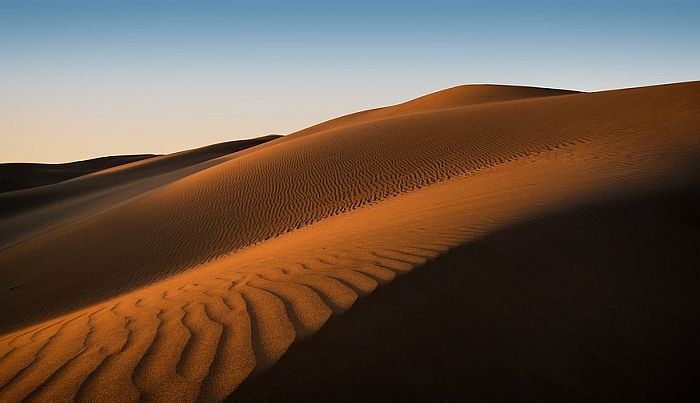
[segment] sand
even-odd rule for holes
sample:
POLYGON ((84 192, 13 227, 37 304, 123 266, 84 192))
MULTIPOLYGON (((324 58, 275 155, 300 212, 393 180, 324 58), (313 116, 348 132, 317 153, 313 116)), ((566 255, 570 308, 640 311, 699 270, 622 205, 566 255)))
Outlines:
POLYGON ((239 151, 254 147, 280 137, 275 135, 270 135, 252 139, 227 142, 125 164, 115 167, 101 170, 52 185, 19 191, 0 194, 0 248, 66 223, 90 216, 115 206, 198 171, 229 160, 239 151))
MULTIPOLYGON (((558 266, 604 288, 649 271, 633 250, 646 244, 635 237, 618 237, 623 245, 608 252, 624 269, 612 276, 585 271, 598 263, 572 264, 572 253, 594 247, 573 236, 568 248, 555 246, 566 239, 571 213, 579 223, 595 223, 594 235, 627 228, 638 218, 659 242, 692 254, 690 247, 674 241, 674 225, 654 227, 644 212, 614 224, 614 206, 696 188, 700 166, 700 82, 593 93, 578 93, 522 87, 461 86, 391 107, 350 115, 238 152, 227 154, 209 165, 161 172, 169 179, 124 197, 108 196, 84 204, 89 213, 69 215, 50 227, 34 227, 32 234, 0 248, 0 310, 0 400, 215 400, 257 397, 291 381, 293 372, 310 381, 296 389, 309 393, 331 391, 304 363, 305 350, 293 351, 279 367, 272 367, 297 340, 310 336, 303 344, 311 347, 315 336, 353 340, 365 330, 347 331, 338 336, 324 336, 324 323, 342 323, 362 296, 372 308, 372 293, 403 273, 421 292, 402 293, 391 301, 419 306, 444 292, 461 293, 458 285, 442 291, 440 273, 446 259, 462 266, 454 280, 469 296, 475 286, 467 283, 492 263, 483 239, 512 233, 494 247, 528 273, 494 273, 481 291, 485 295, 500 282, 518 282, 505 297, 515 300, 534 281, 533 295, 546 284, 564 283, 558 266), (542 228, 523 233, 522 226, 548 217, 542 228), (409 272, 422 266, 434 268, 421 275, 409 272), (234 392, 248 377, 238 398, 234 392)), ((520 381, 513 374, 536 366, 533 378, 546 380, 565 397, 579 390, 596 390, 595 377, 551 379, 567 361, 536 353, 530 365, 518 349, 508 361, 493 361, 483 353, 470 362, 468 345, 456 345, 454 358, 442 347, 461 342, 457 334, 422 345, 427 356, 463 363, 451 376, 462 379, 460 388, 448 390, 440 383, 426 382, 415 387, 430 395, 431 387, 461 397, 473 378, 476 394, 520 381), (501 377, 464 377, 464 371, 477 372, 484 361, 501 377)), ((659 338, 690 339, 693 333, 657 320, 660 314, 629 325, 615 322, 617 332, 636 332, 635 326, 653 327, 659 338)), ((433 320, 405 335, 400 326, 389 326, 376 337, 420 337, 455 325, 433 320)), ((460 329, 473 328, 487 341, 484 322, 499 323, 508 311, 494 306, 489 317, 464 316, 460 329)), ((482 303, 476 296, 441 307, 433 305, 436 318, 456 317, 482 303)), ((604 345, 618 354, 662 353, 640 336, 638 345, 604 345)), ((550 315, 553 325, 583 318, 586 311, 561 309, 550 315)), ((697 232, 692 209, 684 208, 679 220, 689 223, 681 239, 690 244, 697 232)), ((523 309, 540 312, 542 304, 561 305, 561 297, 522 299, 523 309)), ((343 357, 342 344, 336 341, 309 365, 343 357)), ((19 209, 6 214, 7 219, 30 227, 39 218, 19 209)), ((582 337, 579 351, 598 348, 599 339, 582 337)), ((688 368, 675 353, 663 355, 678 368, 688 368)), ((681 254, 675 265, 688 273, 691 261, 681 254)), ((38 202, 43 210, 65 202, 60 198, 38 202)), ((653 372, 640 372, 634 382, 653 382, 653 372)), ((674 289, 642 291, 657 300, 674 289)), ((667 196, 652 206, 671 206, 679 199, 667 196)), ((592 312, 605 320, 616 318, 599 307, 592 312)), ((668 308, 690 307, 691 296, 668 308)), ((355 379, 360 379, 364 366, 355 363, 355 379)), ((647 387, 659 394, 667 390, 661 385, 647 387)), ((111 175, 118 168, 84 178, 111 175)), ((566 283, 573 294, 583 286, 566 283)), ((391 372, 391 361, 376 367, 391 372)), ((511 338, 501 334, 505 351, 511 338)), ((524 340, 539 340, 533 331, 524 340)), ((573 333, 559 332, 559 341, 573 333)))
POLYGON ((0 193, 25 189, 56 183, 98 171, 121 165, 154 157, 152 154, 140 154, 138 155, 123 155, 98 158, 67 163, 48 164, 40 163, 8 163, 0 164, 0 193))
POLYGON ((700 286, 697 269, 687 262, 698 262, 700 188, 694 187, 627 201, 598 203, 550 214, 499 230, 450 251, 356 303, 347 313, 331 319, 317 334, 292 345, 276 366, 262 375, 248 378, 231 397, 230 401, 305 402, 312 396, 318 401, 477 401, 481 402, 544 401, 684 401, 696 389, 700 359, 700 286))

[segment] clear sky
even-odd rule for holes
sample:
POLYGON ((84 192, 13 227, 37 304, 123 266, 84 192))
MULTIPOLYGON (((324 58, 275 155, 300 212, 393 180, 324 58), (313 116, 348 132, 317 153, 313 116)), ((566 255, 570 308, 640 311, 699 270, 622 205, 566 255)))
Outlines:
POLYGON ((329 1, 296 1, 0 0, 0 162, 21 161, 60 162, 114 154, 171 152, 217 142, 275 133, 285 134, 345 113, 396 103, 440 89, 466 83, 501 83, 587 90, 596 90, 700 79, 700 1, 596 1, 329 1))

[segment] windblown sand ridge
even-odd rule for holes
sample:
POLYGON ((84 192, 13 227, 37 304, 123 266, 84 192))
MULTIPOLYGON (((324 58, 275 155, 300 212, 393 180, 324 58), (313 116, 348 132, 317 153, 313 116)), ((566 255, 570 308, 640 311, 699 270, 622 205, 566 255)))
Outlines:
POLYGON ((0 276, 7 291, 0 298, 0 305, 7 314, 0 325, 6 331, 0 343, 0 397, 7 399, 104 399, 219 400, 230 394, 252 371, 265 369, 277 361, 295 339, 315 332, 334 314, 347 310, 361 295, 455 246, 529 217, 598 200, 648 193, 695 183, 700 145, 700 84, 692 83, 627 90, 503 101, 445 108, 442 98, 430 108, 309 133, 303 131, 238 154, 234 158, 78 221, 73 221, 0 251, 0 276))

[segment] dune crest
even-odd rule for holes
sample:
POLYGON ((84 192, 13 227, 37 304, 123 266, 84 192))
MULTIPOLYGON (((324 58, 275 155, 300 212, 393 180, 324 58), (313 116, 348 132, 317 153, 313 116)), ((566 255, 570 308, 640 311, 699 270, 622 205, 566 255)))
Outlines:
POLYGON ((310 127, 294 133, 291 137, 299 137, 331 129, 370 122, 383 119, 419 113, 476 105, 517 100, 575 94, 580 92, 566 90, 545 88, 484 84, 458 86, 439 91, 395 105, 363 111, 339 117, 310 127))
POLYGON ((0 296, 2 310, 9 313, 0 321, 0 400, 30 399, 127 400, 222 400, 249 376, 272 366, 297 339, 317 332, 331 316, 348 310, 358 298, 449 250, 527 219, 597 201, 614 200, 697 184, 700 149, 700 82, 585 94, 507 87, 457 87, 396 106, 399 114, 376 113, 302 131, 231 156, 226 161, 199 169, 148 192, 80 220, 70 222, 0 250, 0 276, 7 291, 0 296))

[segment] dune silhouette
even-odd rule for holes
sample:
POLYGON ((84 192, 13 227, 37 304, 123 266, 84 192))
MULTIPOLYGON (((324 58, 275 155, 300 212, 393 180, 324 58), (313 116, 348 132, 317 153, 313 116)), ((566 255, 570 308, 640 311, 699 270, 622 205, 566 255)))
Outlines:
MULTIPOLYGON (((569 265, 566 273, 607 289, 635 273, 630 267, 642 266, 639 276, 649 272, 638 258, 622 259, 639 247, 649 247, 649 239, 626 235, 616 217, 626 210, 617 205, 651 199, 654 212, 625 216, 625 222, 655 219, 658 209, 672 208, 688 240, 698 236, 697 216, 691 206, 700 178, 700 81, 593 93, 516 86, 468 85, 444 90, 397 105, 347 115, 286 135, 228 143, 129 163, 54 184, 0 194, 0 311, 0 400, 183 401, 261 398, 268 383, 288 384, 296 372, 310 371, 298 390, 332 393, 331 385, 312 386, 314 371, 304 367, 314 339, 332 346, 317 359, 325 364, 341 346, 339 331, 353 327, 352 306, 367 295, 358 308, 383 312, 371 293, 405 273, 403 299, 393 303, 419 304, 443 292, 429 283, 432 274, 460 262, 463 273, 451 281, 516 282, 546 290, 563 285, 573 293, 583 286, 566 282, 551 268, 573 260, 572 249, 545 243, 549 238, 584 242, 566 235, 569 228, 594 222, 590 238, 612 229, 619 232, 620 274, 583 273, 597 261, 569 265), (477 269, 494 262, 484 244, 491 235, 499 239, 492 248, 530 271, 510 275, 504 269, 490 277, 477 269), (297 340, 310 336, 275 369, 271 369, 297 340), (530 222, 538 222, 537 230, 522 230, 530 222), (421 289, 412 301, 410 287, 421 289)), ((453 313, 471 309, 465 320, 501 320, 505 311, 494 308, 492 317, 474 315, 475 299, 455 299, 455 305, 441 308, 453 313)), ((655 328, 659 338, 686 340, 694 334, 685 327, 662 322, 655 328)), ((597 377, 551 380, 562 392, 583 389, 597 377)), ((561 309, 552 314, 550 326, 570 324, 578 311, 561 309)), ((658 353, 642 336, 631 339, 631 354, 658 353)), ((689 287, 665 312, 689 307, 696 288, 689 287)), ((678 230, 676 224, 650 226, 639 231, 657 231, 661 242, 673 242, 665 234, 678 230)), ((510 287, 504 295, 536 309, 543 300, 524 297, 510 287)), ((502 368, 522 368, 527 356, 517 349, 502 368)), ((599 338, 581 338, 584 348, 611 348, 599 338)), ((688 386, 687 365, 667 366, 688 386)), ((682 273, 692 273, 690 257, 673 261, 682 273)), ((604 322, 619 317, 595 305, 597 318, 604 322)), ((630 377, 636 384, 655 377, 649 370, 630 377)), ((643 289, 655 301, 673 291, 643 289)), ((662 396, 675 383, 649 387, 662 396)), ((609 334, 619 334, 632 329, 617 323, 609 334)), ((385 328, 388 338, 404 329, 396 325, 385 328)), ((342 333, 367 339, 367 329, 342 333)), ((653 271, 658 285, 664 282, 664 271, 653 271)), ((582 297, 569 303, 573 306, 593 303, 582 297)), ((435 274, 436 284, 444 284, 446 277, 435 274)), ((464 293, 473 292, 474 284, 464 284, 464 293)), ((612 367, 628 365, 614 357, 612 367)), ((676 350, 664 359, 681 359, 676 350)), ((359 392, 359 397, 387 397, 359 392)), ((539 332, 526 333, 534 341, 539 332)))

